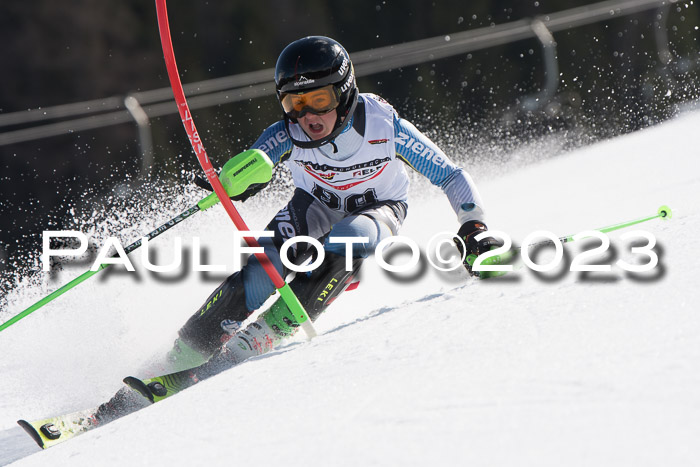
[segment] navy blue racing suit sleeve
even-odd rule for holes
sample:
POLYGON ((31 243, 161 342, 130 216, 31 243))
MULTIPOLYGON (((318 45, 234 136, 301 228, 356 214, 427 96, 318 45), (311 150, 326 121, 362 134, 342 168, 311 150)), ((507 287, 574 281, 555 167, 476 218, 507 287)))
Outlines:
POLYGON ((265 152, 269 157, 275 166, 284 161, 291 153, 293 146, 285 128, 284 121, 281 120, 268 127, 251 147, 251 149, 259 149, 265 152))
POLYGON ((415 170, 425 176, 435 185, 441 188, 448 198, 461 224, 470 220, 479 220, 483 221, 485 217, 483 203, 474 183, 469 174, 450 160, 441 149, 411 123, 394 115, 395 149, 397 156, 415 170))

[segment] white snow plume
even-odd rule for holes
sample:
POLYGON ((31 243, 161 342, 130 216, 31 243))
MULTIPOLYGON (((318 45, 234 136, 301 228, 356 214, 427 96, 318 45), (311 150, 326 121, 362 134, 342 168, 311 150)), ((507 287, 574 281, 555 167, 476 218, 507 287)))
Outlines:
MULTIPOLYGON (((17 418, 31 418, 96 404, 119 387, 121 378, 164 349, 176 330, 216 285, 192 275, 168 285, 145 274, 140 282, 127 275, 110 276, 108 281, 95 280, 0 334, 3 382, 0 386, 0 426, 7 428, 0 443, 0 461, 21 458, 17 465, 262 465, 616 465, 695 465, 700 454, 696 440, 700 427, 700 328, 696 258, 700 257, 700 160, 696 143, 700 113, 693 112, 643 131, 600 143, 479 183, 489 211, 489 228, 505 231, 518 243, 534 230, 549 230, 561 236, 653 214, 662 203, 674 209, 671 221, 654 220, 626 230, 646 230, 656 237, 659 265, 647 274, 629 274, 614 265, 611 272, 582 274, 558 270, 540 277, 525 268, 499 279, 475 282, 462 273, 437 273, 429 266, 395 280, 367 260, 359 289, 345 295, 316 323, 321 335, 309 342, 300 339, 266 356, 246 362, 158 404, 42 453, 18 428, 10 428, 17 418)), ((455 231, 458 225, 446 199, 433 189, 414 194, 403 233, 425 247, 430 236, 441 231, 455 231)), ((200 235, 212 259, 230 256, 230 223, 218 207, 176 231, 182 236, 200 235)), ((612 250, 594 259, 612 265, 619 259, 643 263, 621 231, 611 233, 612 250)), ((244 215, 254 227, 262 227, 275 208, 260 213, 244 204, 244 215)), ((573 257, 583 248, 575 243, 564 247, 573 257)))

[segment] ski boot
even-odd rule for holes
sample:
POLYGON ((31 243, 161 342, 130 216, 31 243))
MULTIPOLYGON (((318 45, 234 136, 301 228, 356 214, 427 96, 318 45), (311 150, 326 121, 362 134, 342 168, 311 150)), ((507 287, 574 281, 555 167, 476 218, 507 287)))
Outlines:
MULTIPOLYGON (((203 379, 240 363, 251 357, 261 355, 274 349, 285 339, 294 335, 300 326, 282 298, 280 297, 252 323, 233 334, 221 351, 202 367, 197 369, 197 377, 203 379)), ((352 271, 345 271, 345 257, 327 252, 326 258, 321 266, 308 274, 300 274, 289 284, 304 307, 312 322, 352 283, 363 260, 359 258, 354 259, 352 271)))
POLYGON ((225 280, 208 298, 202 307, 185 324, 180 330, 172 350, 168 352, 167 359, 174 371, 197 367, 205 362, 240 328, 241 324, 250 314, 245 305, 245 295, 241 272, 237 272, 225 280))

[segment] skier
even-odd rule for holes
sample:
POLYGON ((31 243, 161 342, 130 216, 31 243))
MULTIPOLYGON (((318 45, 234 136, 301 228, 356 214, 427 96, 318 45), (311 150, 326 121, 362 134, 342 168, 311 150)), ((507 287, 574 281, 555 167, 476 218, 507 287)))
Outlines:
MULTIPOLYGON (((321 266, 308 273, 297 273, 290 285, 311 319, 315 320, 334 299, 348 287, 366 257, 372 253, 380 241, 397 233, 407 213, 408 178, 406 165, 427 177, 444 191, 461 225, 457 234, 464 243, 456 242, 461 253, 480 255, 498 244, 490 237, 477 242, 474 237, 485 231, 483 203, 470 176, 450 160, 436 145, 409 122, 401 118, 385 100, 375 94, 359 93, 351 60, 345 49, 336 40, 320 36, 309 36, 291 43, 282 52, 276 64, 275 79, 277 96, 283 112, 282 119, 266 129, 252 147, 266 152, 275 165, 284 162, 291 171, 295 190, 288 203, 266 227, 275 236, 259 238, 259 242, 271 262, 283 278, 287 273, 280 258, 280 249, 285 240, 301 235, 313 237, 323 243, 325 258, 321 266), (346 244, 330 242, 331 237, 365 237, 365 241, 351 244, 351 271, 346 268, 346 244)), ((275 292, 275 287, 256 257, 251 256, 246 266, 226 279, 182 327, 168 358, 175 369, 200 367, 181 382, 186 386, 251 357, 269 351, 284 338, 294 333, 298 325, 283 300, 279 299, 255 321, 244 328, 241 324, 275 292)), ((96 416, 107 421, 117 413, 124 415, 124 406, 131 404, 129 391, 121 391, 109 402, 102 405, 96 416)), ((290 252, 290 261, 298 265, 309 259, 315 250, 300 242, 290 252)), ((262 189, 265 185, 256 185, 234 199, 244 201, 262 189)))
MULTIPOLYGON (((469 175, 455 164, 429 139, 396 112, 385 100, 374 94, 359 93, 351 60, 345 49, 336 40, 320 36, 309 36, 291 43, 282 51, 275 68, 276 93, 283 112, 282 119, 266 129, 252 147, 266 152, 275 165, 284 162, 290 169, 296 190, 289 202, 265 228, 275 234, 273 238, 263 237, 259 241, 269 259, 283 277, 289 272, 282 266, 279 251, 284 241, 300 234, 318 239, 323 243, 325 258, 321 266, 309 273, 297 275, 290 284, 313 321, 349 285, 363 261, 385 237, 397 234, 407 212, 408 179, 406 165, 424 175, 445 192, 461 224, 458 235, 464 242, 468 254, 479 254, 490 249, 495 243, 491 237, 478 242, 473 237, 486 230, 483 203, 469 175), (346 244, 329 242, 330 237, 366 237, 368 241, 352 244, 352 271, 346 271, 346 244), (328 293, 328 284, 338 284, 328 293)), ((257 258, 251 257, 247 265, 224 281, 182 328, 170 357, 180 367, 193 367, 202 363, 233 336, 237 341, 226 345, 233 359, 241 360, 269 349, 281 338, 292 333, 296 323, 283 301, 279 300, 252 325, 242 330, 241 323, 276 291, 257 258)), ((308 260, 314 249, 301 242, 291 252, 289 260, 296 265, 308 260)), ((243 201, 261 190, 264 184, 252 187, 237 199, 243 201)))

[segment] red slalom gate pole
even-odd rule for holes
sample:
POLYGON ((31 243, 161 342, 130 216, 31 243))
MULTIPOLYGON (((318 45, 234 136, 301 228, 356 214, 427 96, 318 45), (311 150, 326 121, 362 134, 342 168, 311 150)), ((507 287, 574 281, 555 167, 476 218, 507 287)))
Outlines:
MULTIPOLYGON (((169 79, 180 116, 195 154, 208 180, 229 216, 238 230, 244 232, 249 229, 228 196, 216 173, 212 164, 208 157, 194 123, 184 92, 177 68, 171 37, 167 13, 166 0, 155 0, 156 6, 160 37, 169 79)), ((265 253, 254 253, 255 257, 258 259, 292 313, 306 333, 309 338, 315 337, 316 332, 306 312, 296 296, 275 268, 265 253)), ((258 241, 253 237, 243 237, 250 248, 260 247, 258 241)))

